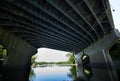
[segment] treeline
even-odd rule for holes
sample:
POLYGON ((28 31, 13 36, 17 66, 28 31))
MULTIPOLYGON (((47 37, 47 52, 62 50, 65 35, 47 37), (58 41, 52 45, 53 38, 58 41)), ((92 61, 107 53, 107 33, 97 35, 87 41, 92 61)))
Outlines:
POLYGON ((77 62, 76 57, 75 59, 75 54, 72 52, 66 55, 69 59, 66 61, 54 62, 44 62, 44 61, 42 62, 38 62, 34 61, 36 60, 38 56, 34 55, 34 57, 33 55, 31 61, 33 66, 37 65, 48 64, 76 64, 77 62))
POLYGON ((35 65, 39 65, 48 64, 69 64, 69 62, 67 61, 64 61, 60 62, 34 62, 35 65))

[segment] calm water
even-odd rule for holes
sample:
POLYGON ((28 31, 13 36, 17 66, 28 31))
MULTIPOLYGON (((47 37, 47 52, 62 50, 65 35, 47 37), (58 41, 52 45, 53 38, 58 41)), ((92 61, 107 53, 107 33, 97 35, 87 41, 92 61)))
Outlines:
POLYGON ((75 67, 73 70, 71 66, 58 66, 54 65, 54 66, 40 67, 32 68, 31 73, 29 79, 30 77, 30 81, 73 81, 76 76, 75 73, 73 76, 72 72, 75 72, 74 69, 75 71, 75 67))
POLYGON ((63 66, 53 65, 49 66, 51 65, 47 66, 41 67, 32 68, 31 72, 29 77, 30 81, 117 81, 117 79, 116 78, 112 78, 111 74, 110 73, 110 68, 109 70, 106 66, 105 68, 105 65, 101 65, 97 66, 97 65, 93 67, 87 66, 83 67, 85 66, 80 67, 74 66, 63 66))

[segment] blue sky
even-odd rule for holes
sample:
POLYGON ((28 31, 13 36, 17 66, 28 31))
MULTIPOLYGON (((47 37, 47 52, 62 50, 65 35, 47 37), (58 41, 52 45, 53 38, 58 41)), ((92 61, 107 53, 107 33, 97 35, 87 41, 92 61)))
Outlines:
MULTIPOLYGON (((56 61, 54 62, 61 61, 65 61, 69 59, 66 57, 66 54, 68 54, 68 52, 61 51, 50 49, 44 48, 40 48, 42 49, 38 49, 38 54, 37 52, 38 58, 37 57, 36 61, 42 61, 51 62, 56 61)), ((119 30, 120 32, 120 0, 110 0, 110 5, 113 18, 115 26, 115 28, 119 30), (113 8, 115 10, 113 13, 113 8)))

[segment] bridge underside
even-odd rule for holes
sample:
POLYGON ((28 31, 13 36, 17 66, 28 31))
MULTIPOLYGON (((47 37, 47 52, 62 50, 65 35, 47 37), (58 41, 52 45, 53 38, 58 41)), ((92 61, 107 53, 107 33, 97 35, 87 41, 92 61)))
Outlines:
POLYGON ((114 27, 110 10, 110 8, 108 0, 1 0, 0 3, 0 28, 5 29, 3 30, 8 30, 13 33, 18 37, 27 42, 36 48, 45 47, 59 50, 80 52, 82 50, 95 42, 104 37, 104 35, 109 34, 114 27))
MULTIPOLYGON (((103 81, 117 81, 116 76, 115 70, 113 71, 113 67, 111 64, 107 64, 107 62, 112 62, 108 52, 110 47, 111 47, 120 35, 119 35, 118 31, 114 29, 114 26, 111 14, 109 2, 108 0, 0 0, 0 44, 1 44, 7 49, 8 53, 8 54, 3 64, 2 76, 2 80, 5 81, 28 81, 29 72, 30 68, 31 62, 30 63, 31 56, 37 52, 37 48, 45 47, 59 50, 71 52, 71 51, 76 52, 76 57, 77 55, 78 62, 81 62, 81 56, 83 53, 83 51, 89 55, 91 63, 94 64, 94 63, 98 63, 98 64, 102 62, 106 65, 107 69, 110 69, 110 72, 106 71, 106 73, 110 73, 110 77, 108 77, 102 80, 103 81)), ((97 70, 93 72, 94 75, 99 76, 99 70, 98 72, 97 70)), ((0 77, 0 81, 1 81, 1 75, 0 77)), ((90 81, 94 81, 93 79, 90 81)))

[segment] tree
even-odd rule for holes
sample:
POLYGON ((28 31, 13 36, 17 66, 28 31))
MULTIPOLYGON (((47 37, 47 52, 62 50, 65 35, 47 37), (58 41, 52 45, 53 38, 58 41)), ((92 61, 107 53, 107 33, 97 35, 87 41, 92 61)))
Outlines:
POLYGON ((37 55, 33 55, 31 59, 31 62, 32 64, 37 63, 35 61, 38 56, 37 55))
POLYGON ((5 59, 5 58, 7 54, 7 50, 2 48, 4 47, 1 45, 0 46, 0 59, 5 59))
POLYGON ((72 64, 76 64, 76 60, 75 56, 73 52, 70 53, 66 55, 69 59, 68 62, 68 63, 72 64))

